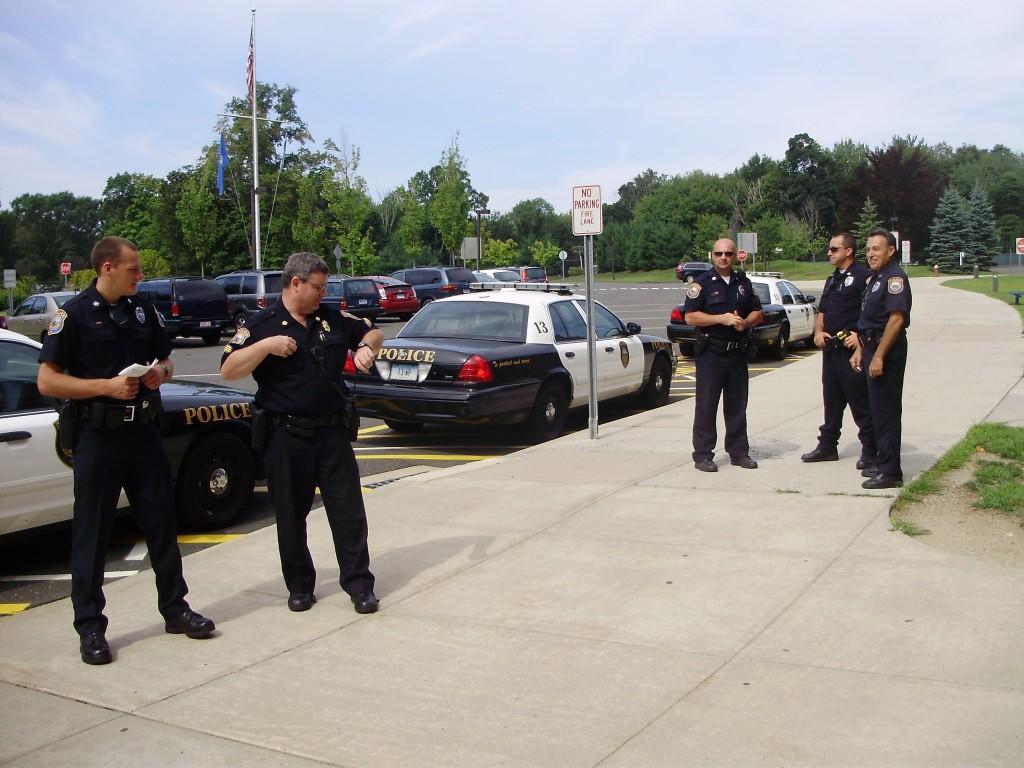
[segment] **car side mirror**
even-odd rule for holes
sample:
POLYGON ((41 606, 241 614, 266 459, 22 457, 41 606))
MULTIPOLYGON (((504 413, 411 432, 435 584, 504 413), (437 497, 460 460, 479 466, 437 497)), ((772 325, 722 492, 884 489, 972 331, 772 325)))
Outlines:
POLYGON ((817 298, 813 295, 805 295, 805 298, 806 302, 811 303, 815 303, 816 299, 817 298))
POLYGON ((626 331, 628 335, 636 335, 640 333, 642 329, 640 324, 633 322, 627 322, 626 327, 626 331))

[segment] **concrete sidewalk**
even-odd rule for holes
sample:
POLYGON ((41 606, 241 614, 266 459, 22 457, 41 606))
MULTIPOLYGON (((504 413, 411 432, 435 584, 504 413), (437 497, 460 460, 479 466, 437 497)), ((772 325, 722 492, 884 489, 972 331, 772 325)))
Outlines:
MULTIPOLYGON (((695 472, 689 457, 692 399, 604 426, 597 442, 582 433, 501 458, 409 478, 367 493, 373 563, 383 608, 376 616, 357 616, 339 586, 323 512, 311 515, 310 537, 320 572, 317 606, 306 614, 287 611, 273 528, 194 554, 184 561, 194 607, 218 621, 217 639, 196 642, 164 634, 150 574, 144 573, 107 586, 113 666, 82 665, 66 600, 0 621, 0 764, 16 766, 425 766, 432 765, 613 766, 746 765, 1024 766, 1024 571, 953 556, 889 530, 888 512, 894 493, 861 491, 855 430, 848 416, 839 462, 804 466, 798 456, 813 446, 821 418, 819 360, 815 356, 753 380, 748 420, 757 472, 725 466, 714 476, 695 472)), ((1024 417, 1024 346, 1013 309, 924 277, 913 281, 915 301, 904 405, 904 468, 910 478, 929 466, 974 423, 993 416, 1019 425, 1024 417)))

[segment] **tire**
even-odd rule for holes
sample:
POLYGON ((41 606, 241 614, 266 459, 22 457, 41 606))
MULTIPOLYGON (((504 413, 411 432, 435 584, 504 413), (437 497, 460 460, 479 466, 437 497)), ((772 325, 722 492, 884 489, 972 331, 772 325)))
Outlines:
POLYGON ((684 279, 687 284, 689 284, 693 283, 695 279, 693 275, 686 275, 684 279))
POLYGON ((759 349, 757 345, 752 341, 749 344, 747 351, 747 361, 751 363, 756 361, 758 357, 759 353, 759 349))
POLYGON ((247 316, 244 311, 240 311, 234 315, 235 328, 240 328, 244 327, 247 323, 247 316))
POLYGON ((201 335, 201 338, 205 346, 213 346, 219 343, 221 338, 219 329, 212 331, 206 332, 201 335))
POLYGON ((787 355, 789 347, 789 329, 788 325, 784 325, 780 330, 773 352, 776 359, 783 360, 787 355))
POLYGON ((550 381, 542 385, 531 413, 526 424, 526 432, 531 442, 538 443, 547 441, 558 437, 564 432, 568 416, 568 405, 565 390, 560 384, 554 381, 550 381))
POLYGON ((651 409, 665 405, 668 401, 671 390, 671 365, 663 356, 659 355, 653 361, 650 375, 646 384, 639 397, 639 401, 644 408, 651 409))
POLYGON ((421 304, 420 308, 421 310, 434 300, 434 299, 430 297, 426 297, 421 300, 421 304))
POLYGON ((193 444, 179 469, 175 491, 179 521, 183 529, 208 530, 224 527, 234 520, 248 505, 253 495, 255 472, 255 464, 251 448, 234 434, 221 433, 199 437, 193 444))
POLYGON ((421 431, 425 425, 421 422, 403 422, 384 419, 384 422, 387 427, 393 431, 403 433, 415 433, 421 431))
POLYGON ((694 343, 687 343, 679 342, 679 352, 680 356, 692 358, 694 355, 694 343))

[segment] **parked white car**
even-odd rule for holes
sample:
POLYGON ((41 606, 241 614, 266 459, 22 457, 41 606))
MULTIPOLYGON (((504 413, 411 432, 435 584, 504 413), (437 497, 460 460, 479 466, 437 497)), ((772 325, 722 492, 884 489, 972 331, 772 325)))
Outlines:
POLYGON ((777 349, 784 355, 784 351, 793 343, 803 342, 809 346, 813 345, 814 327, 818 311, 815 296, 803 294, 793 283, 781 278, 753 273, 747 273, 762 305, 779 305, 785 310, 787 321, 780 330, 777 349))

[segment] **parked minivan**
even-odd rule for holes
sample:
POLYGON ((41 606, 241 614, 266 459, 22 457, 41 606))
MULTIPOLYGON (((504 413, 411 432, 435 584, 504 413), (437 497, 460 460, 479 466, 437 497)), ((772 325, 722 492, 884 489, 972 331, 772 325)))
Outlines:
POLYGON ((281 291, 282 270, 238 270, 216 277, 215 281, 223 286, 232 306, 232 316, 236 326, 244 326, 251 315, 275 303, 279 299, 281 291))
POLYGON ((462 294, 469 292, 469 285, 478 281, 470 269, 463 267, 419 267, 394 272, 389 276, 412 286, 424 306, 431 301, 449 296, 462 294))
POLYGON ((548 282, 548 277, 544 269, 538 266, 521 266, 512 268, 512 269, 520 274, 521 281, 526 282, 540 282, 544 283, 548 282))
POLYGON ((234 324, 229 301, 223 287, 213 280, 185 277, 147 280, 139 283, 137 287, 137 296, 141 299, 152 302, 162 316, 170 338, 199 336, 207 346, 218 344, 222 332, 230 331, 234 324))

